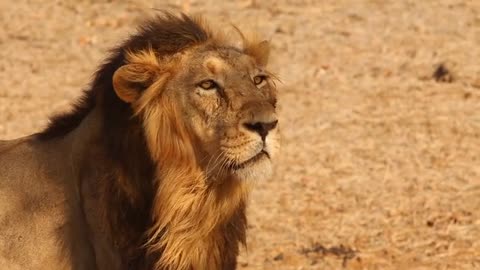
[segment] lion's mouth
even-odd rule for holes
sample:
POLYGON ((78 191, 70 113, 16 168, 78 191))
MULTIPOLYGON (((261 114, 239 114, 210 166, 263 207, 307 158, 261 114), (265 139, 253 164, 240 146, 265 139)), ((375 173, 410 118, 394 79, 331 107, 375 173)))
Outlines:
POLYGON ((264 150, 263 150, 251 158, 243 162, 239 163, 234 163, 230 165, 230 169, 233 170, 239 170, 244 168, 255 163, 264 158, 266 158, 270 159, 270 156, 268 152, 264 150))

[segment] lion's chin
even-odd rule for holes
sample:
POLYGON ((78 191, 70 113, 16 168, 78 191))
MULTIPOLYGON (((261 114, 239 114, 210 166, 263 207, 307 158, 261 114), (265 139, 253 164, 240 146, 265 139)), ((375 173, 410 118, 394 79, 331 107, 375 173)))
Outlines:
POLYGON ((243 181, 250 181, 267 179, 271 177, 273 169, 272 168, 272 163, 268 155, 262 155, 254 161, 232 169, 231 174, 237 179, 243 181))

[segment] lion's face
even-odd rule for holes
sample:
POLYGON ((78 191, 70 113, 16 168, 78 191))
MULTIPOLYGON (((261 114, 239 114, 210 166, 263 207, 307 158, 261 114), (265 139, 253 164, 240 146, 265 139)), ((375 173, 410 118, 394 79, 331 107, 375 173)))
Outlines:
POLYGON ((209 180, 215 180, 230 176, 243 180, 269 177, 272 170, 272 161, 275 157, 279 147, 278 121, 276 111, 276 91, 270 73, 265 70, 262 60, 245 53, 238 49, 230 47, 208 49, 202 46, 177 54, 168 60, 158 59, 153 51, 146 51, 128 54, 128 63, 116 71, 113 80, 115 91, 120 98, 131 104, 136 112, 143 115, 146 138, 155 161, 175 167, 181 164, 194 162, 200 166, 209 180), (195 161, 191 160, 190 156, 195 156, 195 161))
POLYGON ((278 122, 276 111, 276 91, 269 73, 262 67, 257 64, 254 58, 234 49, 222 49, 186 55, 183 61, 188 68, 180 71, 173 76, 166 85, 166 95, 172 95, 174 99, 181 102, 181 110, 186 124, 192 134, 195 141, 197 154, 201 157, 199 161, 209 177, 214 177, 229 174, 241 179, 262 178, 267 177, 271 174, 272 160, 276 154, 279 147, 278 122))

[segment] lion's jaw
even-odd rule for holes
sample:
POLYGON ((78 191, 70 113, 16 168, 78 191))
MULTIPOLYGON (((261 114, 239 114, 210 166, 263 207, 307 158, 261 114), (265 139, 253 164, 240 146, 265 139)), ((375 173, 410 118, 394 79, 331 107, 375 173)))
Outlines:
POLYGON ((226 136, 220 139, 219 155, 222 157, 216 162, 208 164, 207 170, 217 171, 216 172, 223 170, 235 180, 246 181, 265 180, 271 177, 279 146, 279 133, 277 127, 271 131, 263 138, 256 133, 241 127, 235 133, 236 135, 232 137, 226 136), (216 169, 214 167, 221 167, 216 169))
POLYGON ((231 169, 232 176, 236 179, 241 180, 252 181, 258 179, 267 179, 271 177, 272 173, 272 164, 271 157, 263 151, 258 154, 249 160, 239 166, 241 167, 237 167, 231 169))

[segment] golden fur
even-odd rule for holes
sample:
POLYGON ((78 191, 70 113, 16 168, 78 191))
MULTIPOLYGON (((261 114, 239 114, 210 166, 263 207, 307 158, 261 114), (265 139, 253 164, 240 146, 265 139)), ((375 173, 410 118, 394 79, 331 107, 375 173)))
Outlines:
POLYGON ((207 270, 235 269, 240 244, 245 244, 246 223, 245 210, 249 191, 253 181, 268 178, 273 159, 278 149, 278 133, 276 113, 276 91, 269 72, 265 70, 268 57, 268 42, 246 38, 241 34, 243 45, 235 48, 225 35, 212 33, 202 19, 165 14, 142 25, 139 32, 117 49, 96 74, 92 87, 76 105, 73 112, 53 118, 51 126, 43 132, 20 140, 0 143, 0 209, 0 262, 10 269, 103 269, 207 270), (41 202, 41 212, 35 207, 18 207, 18 199, 34 206, 41 202), (33 251, 35 245, 43 247, 37 254, 33 251), (15 221, 8 221, 17 214, 15 221))

